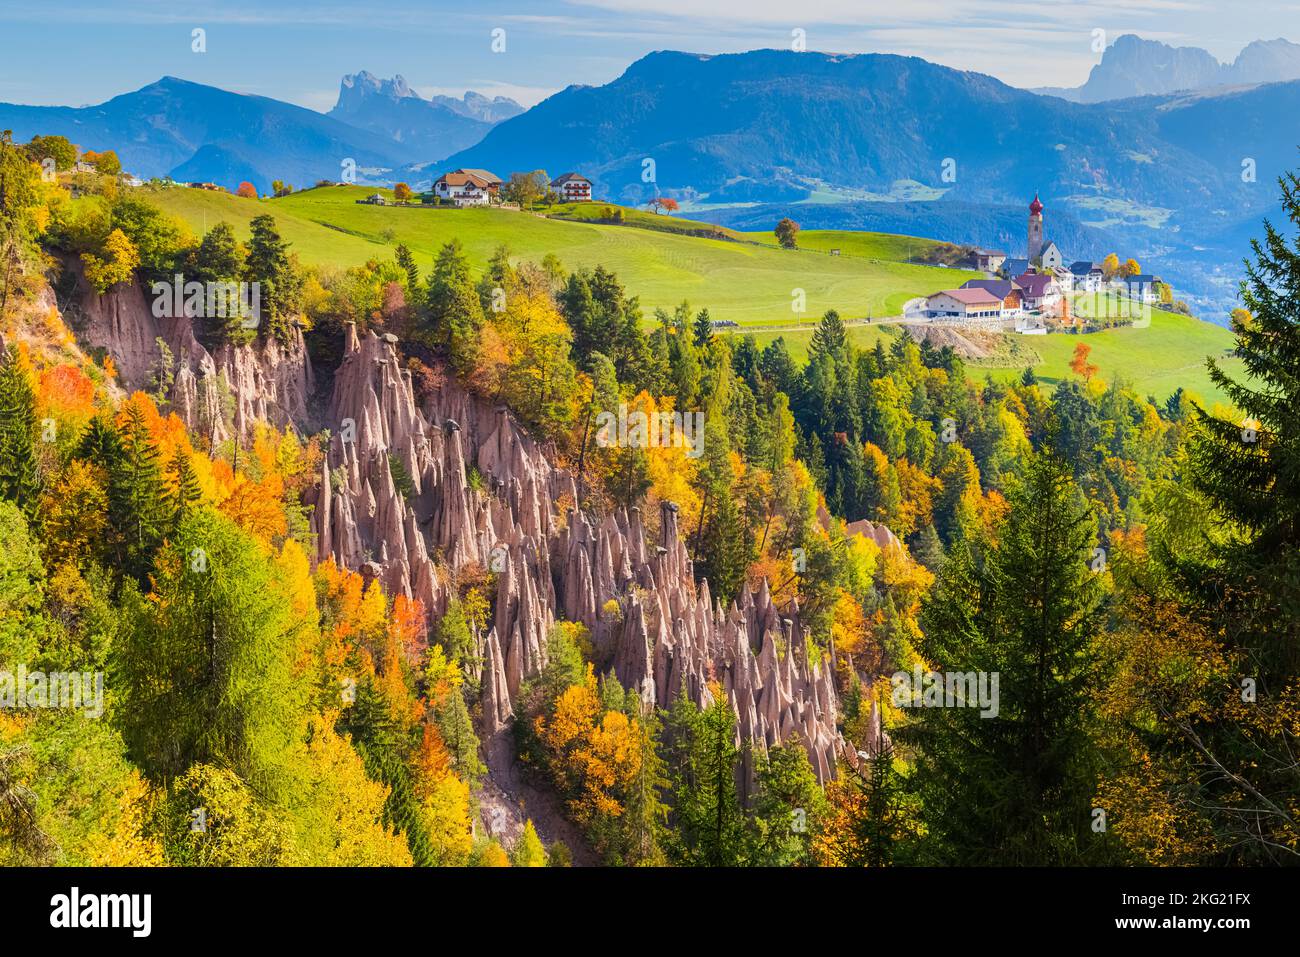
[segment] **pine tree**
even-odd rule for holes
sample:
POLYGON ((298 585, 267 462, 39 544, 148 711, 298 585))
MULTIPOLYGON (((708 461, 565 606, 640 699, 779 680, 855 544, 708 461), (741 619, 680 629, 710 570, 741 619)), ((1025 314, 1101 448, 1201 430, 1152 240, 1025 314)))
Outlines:
POLYGON ((638 737, 640 754, 636 773, 629 785, 621 822, 624 846, 622 857, 624 863, 631 865, 656 865, 664 863, 663 843, 669 810, 661 798, 669 783, 666 764, 660 753, 657 742, 659 724, 653 713, 637 717, 635 732, 638 737))
POLYGON ((739 751, 735 744, 735 716, 726 693, 716 682, 709 686, 715 700, 702 711, 687 698, 684 687, 669 713, 667 727, 669 740, 671 792, 674 796, 673 819, 676 828, 674 853, 682 863, 697 866, 734 866, 741 863, 744 833, 735 777, 739 760, 739 751))
POLYGON ((479 354, 480 334, 485 321, 479 297, 468 283, 450 290, 445 309, 441 315, 441 328, 444 334, 440 342, 448 351, 453 368, 461 375, 469 375, 475 369, 479 354))
POLYGON ((897 805, 899 788, 898 776, 893 766, 894 752, 892 742, 882 733, 877 743, 877 751, 869 761, 869 772, 865 786, 866 797, 865 804, 866 814, 862 823, 861 834, 864 853, 863 866, 882 867, 893 863, 895 858, 897 805))
POLYGON ((454 689, 439 705, 434 714, 438 728, 451 755, 456 773, 463 780, 473 785, 484 770, 478 756, 479 743, 463 695, 459 689, 454 689))
MULTIPOLYGON (((1217 513, 1242 531, 1243 542, 1227 551, 1222 569, 1185 568, 1187 582, 1198 583, 1205 604, 1222 604, 1224 595, 1237 595, 1239 624, 1230 631, 1243 648, 1279 686, 1300 674, 1300 438, 1293 424, 1300 399, 1300 251, 1266 220, 1264 241, 1252 240, 1253 261, 1248 261, 1241 296, 1254 321, 1236 327, 1237 349, 1248 378, 1237 382, 1213 358, 1208 362, 1211 379, 1243 415, 1241 419, 1218 417, 1197 405, 1191 447, 1192 480, 1209 499, 1217 513)), ((1292 172, 1281 179, 1283 206, 1293 225, 1300 226, 1300 176, 1292 172)))
POLYGON ((972 672, 998 676, 997 715, 985 716, 985 709, 967 706, 917 707, 901 733, 915 744, 918 754, 914 775, 941 858, 958 863, 1037 865, 1081 863, 1089 860, 1094 748, 1088 735, 1098 681, 1090 646, 1099 623, 1100 585, 1089 564, 1097 534, 1096 520, 1074 484, 1066 463, 1048 452, 1032 457, 1023 482, 1009 496, 1011 511, 996 541, 978 558, 964 540, 948 557, 934 591, 923 604, 919 650, 941 673, 972 672))
POLYGON ((171 527, 175 530, 191 514, 201 499, 202 493, 197 474, 193 467, 190 455, 182 446, 178 445, 167 467, 167 477, 173 489, 169 502, 171 527))
MULTIPOLYGON (((1246 708, 1250 716, 1226 721, 1181 721, 1171 730, 1170 752, 1182 753, 1185 767, 1201 769, 1191 801, 1208 810, 1218 839, 1230 862, 1271 863, 1295 858, 1297 819, 1293 797, 1300 789, 1295 759, 1294 690, 1300 678, 1300 441, 1293 424, 1300 393, 1300 248, 1266 220, 1264 240, 1254 240, 1241 293, 1248 317, 1235 320, 1236 348, 1248 378, 1237 381, 1210 359, 1210 376, 1244 417, 1227 419, 1194 404, 1189 460, 1191 484, 1209 506, 1204 525, 1217 524, 1226 532, 1201 558, 1158 548, 1164 565, 1171 567, 1190 616, 1204 620, 1240 673, 1251 677, 1258 697, 1246 708)), ((1293 228, 1300 225, 1300 176, 1290 171, 1280 180, 1283 206, 1293 228)))
POLYGON ((143 584, 151 567, 154 552, 162 540, 167 508, 166 493, 158 463, 159 453, 150 436, 141 409, 133 403, 127 406, 117 430, 116 443, 109 443, 105 450, 116 451, 115 457, 108 462, 108 497, 112 547, 121 570, 143 584))
POLYGON ((516 867, 546 867, 548 861, 546 850, 537 834, 536 828, 530 818, 525 824, 524 828, 511 853, 511 866, 516 867))
MULTIPOLYGON (((265 214, 255 217, 250 224, 251 235, 244 267, 247 281, 260 283, 261 322, 268 332, 282 338, 287 335, 290 317, 300 309, 303 278, 288 250, 289 245, 281 236, 272 216, 265 214)), ((240 337, 238 320, 227 327, 227 334, 236 339, 240 337)), ((245 329, 242 334, 250 339, 245 329)))
POLYGON ((168 783, 195 762, 232 769, 259 795, 270 800, 284 800, 292 789, 291 748, 303 719, 303 694, 294 678, 296 630, 300 627, 275 568, 258 542, 214 510, 201 509, 188 519, 165 549, 151 575, 152 592, 146 600, 129 585, 124 589, 128 625, 114 642, 113 685, 123 697, 123 735, 133 759, 154 782, 168 783))
POLYGON ((772 747, 765 756, 758 760, 755 774, 756 788, 750 822, 753 846, 751 864, 780 867, 812 864, 811 840, 825 811, 825 801, 805 749, 796 735, 784 744, 772 747))
POLYGON ((431 344, 445 342, 447 337, 446 327, 447 317, 453 306, 453 298, 467 290, 472 291, 472 277, 468 259, 459 240, 453 239, 441 247, 435 259, 433 268, 429 276, 426 299, 427 311, 427 321, 422 331, 426 340, 431 344))
POLYGON ((418 266, 409 248, 404 244, 399 243, 395 249, 395 259, 397 264, 406 276, 405 290, 408 304, 418 311, 422 305, 425 291, 422 284, 418 266))
POLYGON ((825 356, 837 357, 844 354, 847 344, 847 331, 837 311, 829 309, 819 322, 810 341, 808 352, 810 358, 825 356))
POLYGON ((708 309, 704 308, 696 316, 694 322, 694 345, 700 349, 706 349, 712 345, 714 340, 713 325, 708 309))
POLYGON ((725 605, 738 596, 745 579, 753 549, 752 536, 737 505, 731 488, 716 484, 709 497, 712 506, 705 524, 700 559, 700 573, 709 581, 713 596, 725 605))
POLYGON ((933 524, 927 524, 920 529, 909 543, 911 553, 914 559, 933 572, 940 570, 944 559, 944 552, 942 544, 933 524))
POLYGON ((14 502, 30 521, 36 514, 40 488, 37 464, 37 434, 36 401, 30 376, 16 350, 10 349, 0 360, 0 498, 14 502))

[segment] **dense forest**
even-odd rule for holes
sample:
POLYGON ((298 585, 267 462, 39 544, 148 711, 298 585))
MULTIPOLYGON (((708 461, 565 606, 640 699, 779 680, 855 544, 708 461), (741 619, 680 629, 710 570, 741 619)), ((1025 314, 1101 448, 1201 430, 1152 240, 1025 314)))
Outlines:
MULTIPOLYGON (((864 351, 834 311, 823 315, 801 364, 781 340, 718 332, 704 303, 649 314, 611 271, 520 260, 503 247, 478 273, 456 241, 422 264, 404 247, 350 270, 303 264, 278 232, 271 202, 244 240, 225 222, 198 236, 108 171, 43 177, 43 161, 70 168, 66 140, 0 141, 0 673, 102 675, 102 710, 13 706, 13 678, 0 692, 0 861, 11 864, 562 866, 584 859, 613 865, 786 866, 1295 863, 1300 853, 1300 440, 1291 424, 1300 386, 1300 178, 1281 181, 1289 231, 1262 224, 1233 326, 1248 379, 1211 372, 1233 407, 1209 407, 1182 390, 1159 401, 1103 376, 1082 351, 1070 381, 981 382, 954 352, 900 332, 864 351), (750 739, 719 675, 661 708, 621 682, 582 621, 557 620, 513 701, 509 734, 524 775, 554 797, 584 847, 543 839, 531 820, 507 841, 485 814, 484 637, 496 615, 498 567, 434 555, 451 596, 438 612, 356 568, 319 557, 311 519, 334 435, 265 421, 235 425, 230 383, 215 383, 215 420, 186 423, 171 401, 177 364, 164 343, 148 389, 125 390, 109 353, 79 341, 67 292, 79 280, 100 296, 182 275, 207 284, 258 283, 261 319, 196 317, 195 336, 207 347, 255 348, 301 336, 322 379, 342 362, 350 335, 391 336, 418 397, 427 400, 452 382, 505 407, 575 481, 576 500, 545 503, 556 516, 625 514, 672 502, 695 578, 723 610, 763 590, 804 625, 778 654, 831 670, 841 753, 831 774, 820 774, 798 727, 771 744, 750 739), (598 442, 598 420, 617 409, 703 415, 700 447, 598 442), (909 674, 997 675, 997 714, 899 693, 909 674)), ((412 500, 419 477, 395 454, 389 465, 397 495, 412 500)), ((472 464, 463 478, 471 496, 492 494, 472 464)))

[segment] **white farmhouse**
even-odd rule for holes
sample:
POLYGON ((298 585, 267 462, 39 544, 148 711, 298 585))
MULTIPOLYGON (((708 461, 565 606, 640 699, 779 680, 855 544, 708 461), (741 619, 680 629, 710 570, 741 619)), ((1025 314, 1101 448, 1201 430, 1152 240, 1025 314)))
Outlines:
POLYGON ((485 170, 458 169, 442 175, 433 185, 433 193, 439 199, 453 202, 458 206, 487 205, 496 195, 501 183, 499 178, 485 170))
POLYGON ((933 319, 964 321, 983 321, 1002 319, 1003 299, 989 290, 977 287, 945 290, 938 292, 928 297, 926 301, 926 314, 933 319))

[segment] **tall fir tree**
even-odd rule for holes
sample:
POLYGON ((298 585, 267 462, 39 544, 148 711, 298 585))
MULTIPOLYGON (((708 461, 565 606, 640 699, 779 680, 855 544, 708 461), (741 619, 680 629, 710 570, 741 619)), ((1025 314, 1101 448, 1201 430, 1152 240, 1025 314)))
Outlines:
MULTIPOLYGON (((251 235, 244 264, 246 281, 260 283, 261 314, 257 334, 263 330, 282 339, 288 336, 290 319, 300 310, 303 278, 294 258, 288 252, 289 244, 282 238, 274 218, 266 213, 254 218, 250 224, 251 235)), ((227 323, 228 334, 237 341, 251 338, 250 332, 239 323, 227 323)))
POLYGON ((969 684, 961 702, 918 700, 900 734, 915 746, 918 757, 912 779, 918 785, 937 858, 957 864, 1066 865, 1103 859, 1104 845, 1091 830, 1096 748, 1089 737, 1099 676, 1094 663, 1092 641, 1100 622, 1101 586, 1090 562, 1096 544, 1097 522, 1073 481, 1067 463, 1050 453, 1037 453, 1029 463, 1024 481, 1010 493, 1010 513, 998 535, 980 554, 965 540, 949 554, 935 588, 922 605, 920 653, 937 667, 939 676, 973 672, 984 677, 986 691, 997 675, 996 714, 969 701, 969 684))
POLYGON ((30 521, 36 514, 40 489, 38 472, 36 400, 30 373, 15 348, 10 348, 0 359, 0 498, 14 502, 30 521))
POLYGON ((126 406, 116 430, 116 440, 106 444, 105 449, 115 456, 107 462, 109 519, 113 549, 119 568, 142 584, 146 582, 155 551, 161 543, 167 522, 167 496, 158 461, 159 453, 149 433, 142 410, 132 402, 126 406))
POLYGON ((179 444, 167 466, 167 477, 172 487, 169 503, 170 519, 172 530, 178 528, 197 506, 202 496, 201 487, 189 453, 179 444))
POLYGON ((737 793, 736 776, 740 755, 735 742, 735 718, 727 693, 715 682, 709 686, 714 700, 702 710, 687 698, 684 688, 668 713, 666 729, 669 740, 669 762, 673 796, 674 852, 680 862, 694 866, 734 866, 743 863, 744 821, 737 793))
MULTIPOLYGON (((1253 320, 1236 326, 1237 347, 1247 378, 1238 382, 1213 359, 1208 360, 1210 377, 1242 414, 1241 418, 1216 415, 1197 406, 1190 455, 1192 480, 1220 516, 1241 532, 1238 542, 1230 546, 1219 569, 1187 568, 1187 581, 1196 585, 1206 603, 1227 604, 1236 624, 1229 630, 1233 640, 1280 689, 1286 680, 1300 676, 1300 438, 1293 419, 1300 404, 1300 243, 1289 239, 1267 221, 1264 238, 1252 240, 1253 261, 1247 261, 1241 296, 1253 320)), ((1293 226, 1300 227, 1300 178, 1292 171, 1281 179, 1283 207, 1293 226)))

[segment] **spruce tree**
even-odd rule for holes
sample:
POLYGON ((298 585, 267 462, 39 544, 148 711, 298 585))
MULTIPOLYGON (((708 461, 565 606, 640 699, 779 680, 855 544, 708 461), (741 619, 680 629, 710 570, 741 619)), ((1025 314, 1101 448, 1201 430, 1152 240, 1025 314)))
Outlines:
POLYGON ((733 866, 742 863, 744 823, 736 789, 736 774, 740 755, 735 743, 735 716, 725 691, 716 683, 710 686, 715 698, 707 708, 699 709, 688 699, 684 688, 669 713, 667 723, 669 741, 671 790, 674 797, 673 820, 676 828, 674 853, 682 863, 697 866, 733 866))
POLYGON ((383 809, 382 824, 405 835, 414 863, 418 866, 433 866, 437 860, 415 791, 407 758, 411 746, 392 719, 390 707, 381 690, 375 687, 373 681, 368 680, 357 686, 356 699, 341 716, 339 730, 350 735, 355 748, 362 758, 368 777, 385 785, 390 790, 383 809))
POLYGON ((621 826, 623 841, 622 862, 631 865, 655 865, 664 863, 663 843, 666 829, 668 809, 661 797, 669 784, 666 765, 658 746, 659 723, 653 713, 635 718, 640 753, 636 773, 628 786, 621 826))
POLYGON ((1091 643, 1099 622, 1100 585, 1090 565, 1097 534, 1097 521, 1074 484, 1064 461, 1048 452, 1032 457, 1023 480, 1009 495, 1011 510, 995 541, 978 554, 965 539, 949 554, 935 588, 922 607, 920 652, 940 673, 973 672, 998 676, 996 716, 985 716, 982 708, 963 705, 915 707, 911 722, 899 731, 918 749, 915 773, 938 858, 958 864, 1059 865, 1090 861, 1091 798, 1094 793, 1090 723, 1098 679, 1091 643))
MULTIPOLYGON (((1240 532, 1240 541, 1229 548, 1219 569, 1184 567, 1186 581, 1199 591, 1204 604, 1229 612, 1237 624, 1227 632, 1280 691, 1285 681, 1300 675, 1300 437, 1294 421, 1300 405, 1300 245, 1266 221, 1264 240, 1252 240, 1253 261, 1248 261, 1240 295, 1254 321, 1236 324, 1237 352, 1249 378, 1236 381, 1213 359, 1207 360, 1211 378, 1243 416, 1239 418, 1218 417, 1197 405, 1191 447, 1191 478, 1218 514, 1240 532)), ((1290 172, 1281 179, 1283 207, 1293 227, 1300 227, 1300 177, 1290 172)))
POLYGON ((426 296, 427 320, 422 330, 424 337, 430 344, 446 342, 446 320, 456 295, 472 289, 472 276, 468 259, 459 240, 454 238, 440 248, 428 279, 428 287, 426 296))
POLYGON ((40 487, 37 463, 37 433, 36 400, 30 376, 16 350, 11 348, 0 359, 0 498, 14 502, 29 520, 33 519, 37 510, 40 487))
POLYGON ((197 474, 193 467, 190 455, 182 446, 178 445, 167 467, 167 476, 172 487, 169 504, 172 529, 178 528, 181 524, 193 511, 201 499, 202 493, 197 474))
MULTIPOLYGON (((283 338, 287 335, 289 318, 300 309, 303 278, 294 259, 288 253, 288 243, 282 239, 273 216, 264 214, 256 217, 250 223, 251 236, 244 265, 245 276, 248 281, 261 283, 261 324, 269 333, 283 338)), ((236 341, 253 337, 236 321, 227 325, 227 334, 236 341)))
POLYGON ((407 299, 409 305, 418 310, 422 305, 425 291, 422 285, 418 266, 409 248, 404 244, 398 244, 395 249, 395 259, 398 266, 406 275, 405 291, 407 299))
POLYGON ((812 864, 811 838, 825 812, 825 801, 804 747, 796 734, 784 744, 775 746, 756 761, 756 788, 750 821, 751 842, 750 863, 759 866, 781 867, 812 864))
POLYGON ((753 550, 751 533, 735 501, 731 488, 717 484, 710 495, 711 507, 705 523, 700 560, 700 572, 709 581, 714 598, 726 604, 737 597, 744 583, 753 550))
POLYGON ((439 731, 452 757, 457 775, 472 786, 484 771, 478 755, 480 741, 474 731, 473 724, 461 690, 457 688, 452 690, 434 711, 439 731))
POLYGON ((694 322, 694 345, 700 349, 706 349, 711 346, 714 340, 713 323, 707 308, 704 308, 696 316, 694 322))
MULTIPOLYGON (((1223 530, 1198 557, 1158 549, 1165 565, 1172 568, 1189 612, 1209 625, 1238 674, 1251 677, 1257 696, 1247 707, 1254 720, 1184 721, 1168 748, 1185 753, 1186 766, 1202 769, 1193 799, 1208 810, 1228 861, 1262 863, 1294 860, 1296 824, 1294 795, 1300 791, 1300 775, 1296 771, 1293 692, 1300 677, 1300 439, 1294 425, 1295 410, 1300 407, 1300 245, 1266 221, 1264 240, 1254 240, 1241 293, 1250 321, 1233 321, 1237 350, 1248 378, 1235 380, 1215 360, 1208 361, 1211 378, 1243 416, 1229 418, 1193 405, 1189 462, 1191 483, 1209 507, 1208 521, 1223 530)), ((1300 227, 1300 176, 1289 172, 1280 180, 1283 206, 1292 228, 1300 227)))
POLYGON ((108 515, 111 532, 111 546, 116 555, 118 568, 142 584, 146 582, 156 548, 161 543, 167 518, 167 495, 158 463, 159 453, 150 436, 141 409, 133 403, 126 407, 115 441, 107 443, 106 448, 115 455, 107 464, 108 472, 108 515))

